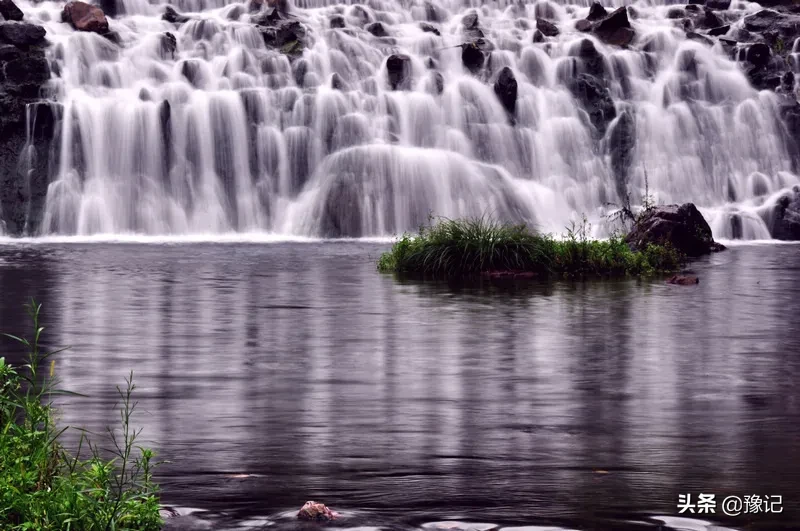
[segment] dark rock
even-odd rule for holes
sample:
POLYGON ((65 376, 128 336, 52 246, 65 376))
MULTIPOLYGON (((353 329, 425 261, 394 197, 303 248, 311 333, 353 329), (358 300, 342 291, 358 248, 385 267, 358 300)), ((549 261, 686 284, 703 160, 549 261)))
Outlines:
POLYGON ((165 6, 164 13, 161 19, 174 24, 182 24, 190 20, 190 17, 180 14, 176 10, 170 6, 165 6))
POLYGON ((61 15, 62 21, 71 24, 75 30, 104 34, 109 31, 108 21, 104 13, 100 8, 78 0, 75 0, 67 3, 64 7, 61 15))
POLYGON ((497 79, 494 84, 494 91, 503 106, 509 114, 514 115, 516 106, 518 86, 517 81, 512 70, 506 66, 500 72, 497 79))
POLYGON ((788 43, 793 42, 796 37, 800 36, 800 16, 793 14, 781 13, 768 9, 764 9, 752 15, 744 17, 744 29, 751 32, 758 33, 771 32, 780 37, 788 43))
POLYGON ((478 72, 483 66, 485 59, 483 52, 480 49, 477 44, 471 43, 462 45, 462 63, 473 74, 478 72))
POLYGON ((752 64, 759 67, 767 65, 770 61, 772 57, 771 49, 765 43, 758 43, 748 46, 746 53, 746 60, 752 64))
POLYGON ((629 111, 625 110, 620 115, 609 132, 608 139, 608 146, 610 153, 611 165, 614 175, 616 190, 618 197, 624 205, 628 196, 628 186, 630 169, 632 164, 636 140, 636 130, 635 121, 629 111))
POLYGON ((258 26, 262 34, 264 42, 267 47, 280 48, 281 53, 288 55, 298 55, 302 52, 306 35, 306 28, 299 22, 295 20, 280 20, 272 26, 258 26))
POLYGON ((560 33, 556 25, 544 19, 537 19, 536 27, 542 34, 548 37, 555 37, 560 33))
POLYGON ((723 25, 724 21, 717 16, 712 10, 706 8, 703 15, 698 22, 700 27, 708 29, 718 27, 723 25))
POLYGON ((426 20, 430 22, 443 22, 447 20, 448 16, 446 11, 441 7, 431 2, 425 2, 426 20))
POLYGON ((587 20, 592 21, 596 21, 601 20, 607 16, 608 14, 607 10, 598 2, 594 2, 591 6, 587 20))
POLYGON ((626 242, 634 249, 642 249, 648 244, 664 245, 668 244, 681 253, 691 257, 699 256, 724 249, 724 247, 714 241, 712 235, 710 227, 702 215, 692 203, 687 203, 682 205, 670 205, 654 207, 644 213, 626 238, 626 242))
POLYGON ((330 27, 333 28, 344 28, 346 25, 345 19, 343 16, 339 15, 335 15, 330 18, 330 27))
POLYGON ((388 75, 389 84, 392 90, 407 90, 411 88, 411 60, 408 55, 394 54, 388 57, 386 64, 388 75))
POLYGON ((272 8, 251 17, 251 21, 257 25, 266 26, 275 26, 286 19, 278 9, 272 8))
POLYGON ((592 124, 598 133, 598 136, 602 137, 606 130, 608 123, 616 117, 616 111, 613 100, 607 88, 596 78, 587 74, 579 74, 568 85, 570 91, 586 111, 592 124))
POLYGON ((389 35, 384 26, 381 22, 375 22, 367 25, 365 29, 374 36, 379 37, 388 37, 389 35))
POLYGON ((99 0, 100 7, 106 16, 115 17, 119 15, 121 11, 117 3, 117 0, 99 0))
POLYGON ((165 59, 170 58, 174 59, 177 48, 177 40, 174 34, 166 32, 160 35, 160 39, 161 45, 160 49, 161 57, 165 59))
POLYGON ((698 13, 702 12, 702 8, 700 5, 694 4, 689 4, 685 6, 685 10, 688 12, 693 13, 698 13))
POLYGON ((718 27, 712 28, 708 31, 708 35, 715 36, 720 36, 724 35, 728 33, 730 29, 730 25, 728 23, 727 25, 723 25, 718 27))
POLYGON ((665 281, 669 284, 678 285, 685 285, 683 286, 691 285, 695 285, 699 283, 699 278, 694 275, 673 275, 665 281))
POLYGON ((38 91, 37 87, 45 83, 50 77, 49 64, 42 49, 34 48, 22 53, 12 59, 6 61, 3 69, 6 86, 4 88, 8 91, 10 85, 15 85, 17 90, 24 92, 32 97, 36 96, 38 91))
POLYGON ((668 19, 681 19, 687 16, 686 10, 676 7, 668 9, 667 16, 668 19))
POLYGON ((541 31, 537 30, 535 30, 533 34, 533 40, 532 38, 533 43, 540 43, 545 42, 545 37, 541 31))
POLYGON ((594 44, 590 39, 583 39, 579 44, 576 50, 570 51, 574 54, 581 60, 584 71, 592 76, 599 78, 603 78, 605 71, 605 67, 604 58, 597 49, 594 44))
POLYGON ((591 31, 594 25, 590 21, 585 19, 581 19, 576 22, 575 27, 576 31, 582 32, 586 33, 591 31))
POLYGON ((781 86, 783 90, 789 92, 793 91, 795 82, 795 73, 789 71, 784 73, 784 74, 781 78, 781 86))
POLYGON ((706 0, 705 7, 716 10, 725 10, 729 9, 731 4, 731 0, 706 0))
POLYGON ((439 71, 435 71, 430 74, 432 75, 433 87, 436 94, 442 94, 444 89, 444 77, 439 71))
POLYGON ((19 21, 23 20, 24 15, 21 9, 11 0, 0 0, 0 14, 5 20, 10 21, 19 21))
POLYGON ((203 79, 202 76, 201 63, 199 59, 186 59, 181 65, 181 73, 191 85, 197 88, 201 88, 203 79))
POLYGON ((18 46, 28 46, 42 43, 46 34, 46 30, 43 27, 24 22, 8 21, 10 22, 0 22, 0 42, 11 44, 18 46))
POLYGON ((596 35, 607 44, 618 46, 628 46, 633 40, 636 34, 630 24, 626 7, 621 7, 613 12, 595 25, 593 30, 596 35))
POLYGON ((338 73, 334 73, 331 77, 331 89, 338 90, 342 91, 346 90, 346 85, 338 73))
POLYGON ((419 26, 424 32, 432 33, 438 36, 442 36, 440 32, 437 28, 430 24, 425 22, 421 22, 420 21, 419 26))
POLYGON ((713 40, 706 36, 692 31, 686 32, 686 37, 690 40, 696 41, 709 46, 713 46, 714 42, 713 40))
POLYGON ((793 189, 781 196, 770 210, 767 222, 768 227, 773 238, 786 241, 796 241, 800 240, 800 186, 795 186, 793 189))

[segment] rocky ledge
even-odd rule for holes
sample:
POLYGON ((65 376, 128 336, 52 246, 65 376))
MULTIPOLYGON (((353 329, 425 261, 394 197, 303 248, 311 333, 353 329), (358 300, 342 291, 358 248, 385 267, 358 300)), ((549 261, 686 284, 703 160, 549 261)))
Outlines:
POLYGON ((724 246, 714 241, 709 225, 693 203, 687 203, 682 205, 672 205, 653 207, 643 212, 626 238, 629 245, 635 250, 641 250, 649 244, 662 245, 670 245, 678 251, 689 257, 696 257, 724 250, 724 246))
MULTIPOLYGON (((5 231, 16 234, 23 232, 26 219, 41 210, 47 186, 47 170, 36 165, 46 164, 47 156, 38 156, 40 150, 49 151, 49 138, 40 138, 27 160, 27 164, 20 164, 20 157, 27 140, 26 132, 29 119, 32 123, 32 133, 36 136, 47 136, 42 126, 47 110, 41 112, 38 121, 34 121, 40 106, 42 88, 50 78, 50 66, 45 56, 46 32, 43 27, 25 22, 22 11, 10 0, 0 0, 0 12, 5 20, 0 21, 0 221, 5 231)), ((42 104, 49 110, 49 104, 42 104)))

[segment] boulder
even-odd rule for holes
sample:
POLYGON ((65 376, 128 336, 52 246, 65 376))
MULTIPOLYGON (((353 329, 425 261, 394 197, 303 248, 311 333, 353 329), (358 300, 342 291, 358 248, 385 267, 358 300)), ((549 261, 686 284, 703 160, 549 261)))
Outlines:
POLYGON ((693 203, 687 203, 682 205, 670 205, 654 207, 644 212, 637 221, 632 230, 626 237, 626 242, 635 250, 644 248, 648 244, 669 245, 686 256, 695 257, 723 250, 724 246, 717 243, 713 239, 710 227, 693 203))
MULTIPOLYGON (((17 54, 12 58, 4 59, 4 84, 3 88, 7 91, 11 89, 16 92, 23 92, 26 96, 35 97, 38 91, 38 87, 50 79, 49 64, 42 49, 38 48, 32 48, 24 52, 17 54)), ((0 55, 10 56, 12 54, 4 54, 0 51, 0 55)))
POLYGON ((681 8, 677 7, 673 7, 668 10, 667 14, 667 18, 674 20, 681 19, 687 16, 687 14, 685 10, 681 8))
POLYGON ((705 7, 716 10, 725 10, 729 9, 731 4, 731 0, 706 0, 705 7))
POLYGON ((285 20, 281 19, 270 26, 257 26, 261 32, 265 45, 270 48, 280 48, 281 53, 294 56, 302 53, 303 48, 306 35, 306 28, 299 22, 295 20, 285 20))
POLYGON ((472 12, 465 15, 461 20, 462 30, 462 35, 469 39, 474 40, 484 37, 484 34, 479 25, 479 18, 477 12, 472 12))
POLYGON ((61 14, 62 21, 69 23, 75 30, 104 34, 108 33, 109 29, 108 21, 104 13, 100 8, 78 0, 74 0, 69 2, 65 5, 61 14))
POLYGON ((7 21, 19 21, 23 20, 24 15, 20 8, 11 0, 0 0, 0 15, 7 21))
POLYGON ((473 74, 478 72, 483 66, 485 58, 483 53, 476 43, 467 43, 462 45, 462 63, 473 74))
POLYGON ((338 514, 326 507, 324 504, 312 501, 307 501, 298 513, 297 517, 299 520, 312 521, 330 521, 337 518, 338 514))
POLYGON ((436 27, 431 24, 424 22, 420 22, 419 24, 420 30, 421 28, 423 32, 432 33, 438 36, 442 36, 440 32, 436 27))
POLYGON ((770 62, 772 55, 770 47, 763 43, 756 43, 749 46, 746 51, 746 60, 753 65, 759 67, 765 66, 770 62))
POLYGON ((786 241, 796 241, 800 240, 800 186, 795 186, 791 190, 779 197, 774 206, 768 211, 767 224, 773 238, 786 241))
POLYGON ((381 22, 374 22, 367 25, 365 29, 374 36, 379 37, 388 37, 389 35, 384 26, 381 22))
POLYGON ((514 115, 516 107, 518 84, 513 72, 510 68, 506 66, 500 72, 497 79, 494 84, 494 91, 503 106, 509 114, 514 115))
POLYGON ((729 24, 709 29, 708 35, 715 36, 720 36, 725 35, 729 32, 730 28, 729 24))
POLYGON ((576 31, 585 33, 591 31, 594 25, 590 21, 585 19, 581 19, 576 22, 575 27, 576 31))
POLYGON ((9 22, 0 22, 0 42, 24 47, 43 43, 47 31, 43 27, 24 22, 7 21, 9 22))
MULTIPOLYGON (((800 36, 800 16, 795 14, 783 13, 768 9, 764 9, 754 14, 744 17, 743 22, 744 29, 750 32, 757 33, 762 33, 769 32, 782 38, 785 42, 792 43, 796 37, 800 36)), ((787 48, 791 48, 790 43, 787 48)))
POLYGON ((699 284, 699 278, 694 275, 674 275, 668 278, 666 282, 673 285, 682 285, 686 286, 699 284))
POLYGON ((178 13, 175 9, 170 6, 165 6, 164 13, 161 19, 174 24, 182 24, 191 20, 190 17, 178 13))
POLYGON ((628 12, 626 7, 621 7, 594 25, 593 31, 596 35, 607 44, 618 46, 627 46, 633 41, 635 34, 628 18, 628 12))
POLYGON ((616 111, 613 100, 607 88, 596 77, 586 74, 579 74, 568 85, 569 90, 578 101, 587 113, 590 121, 597 132, 599 137, 603 136, 609 123, 616 117, 616 111))
POLYGON ((598 2, 594 2, 591 6, 587 20, 592 21, 596 21, 601 20, 607 16, 608 14, 607 10, 598 2))
POLYGON ((583 39, 576 48, 570 51, 570 54, 579 58, 583 67, 583 71, 592 76, 602 79, 605 73, 605 68, 604 57, 597 49, 593 42, 589 39, 583 39))
POLYGON ((719 17, 710 9, 706 8, 703 13, 702 17, 699 18, 698 23, 701 28, 709 29, 721 26, 724 24, 724 21, 719 17))
POLYGON ((340 15, 335 15, 331 17, 329 22, 330 28, 345 28, 346 24, 345 18, 340 15))
POLYGON ((387 60, 386 64, 389 83, 392 90, 407 90, 411 88, 411 74, 412 66, 410 56, 401 54, 392 54, 387 60))
POLYGON ((536 26, 538 31, 539 31, 544 35, 548 37, 555 37, 560 33, 556 25, 544 19, 539 18, 541 19, 537 19, 536 26))

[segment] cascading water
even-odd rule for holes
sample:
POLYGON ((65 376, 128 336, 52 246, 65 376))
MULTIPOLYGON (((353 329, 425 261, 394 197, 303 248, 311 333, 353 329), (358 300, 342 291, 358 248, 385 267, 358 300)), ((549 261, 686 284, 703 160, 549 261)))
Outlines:
MULTIPOLYGON (((51 44, 48 53, 60 75, 51 81, 51 96, 63 106, 54 163, 39 232, 69 234, 121 233, 174 234, 261 231, 314 236, 364 236, 394 234, 419 226, 431 214, 452 217, 489 215, 532 223, 545 230, 559 232, 573 219, 586 215, 600 237, 610 229, 604 217, 629 194, 635 203, 648 192, 659 203, 694 201, 708 218, 716 237, 770 238, 768 229, 759 212, 768 197, 798 182, 781 128, 779 94, 754 89, 720 42, 712 46, 691 40, 668 16, 669 5, 636 4, 632 23, 637 39, 625 50, 574 29, 588 15, 590 2, 555 3, 368 0, 364 5, 323 0, 297 0, 288 17, 305 27, 302 50, 269 46, 251 19, 252 5, 219 0, 180 0, 174 5, 190 18, 179 26, 161 19, 165 7, 142 0, 122 0, 110 25, 120 44, 94 33, 76 31, 60 21, 61 3, 20 3, 27 20, 44 26, 51 44), (599 68, 613 100, 613 121, 587 112, 569 85, 585 72, 598 75, 599 68), (487 48, 485 68, 473 74, 462 62, 465 17, 476 11, 487 48), (504 67, 512 69, 518 88, 512 117, 492 86, 504 67), (546 16, 560 28, 560 35, 535 44, 536 16, 546 16), (408 58, 400 82, 386 64, 392 53, 408 58)), ((739 7, 753 12, 757 6, 743 3, 739 7)))

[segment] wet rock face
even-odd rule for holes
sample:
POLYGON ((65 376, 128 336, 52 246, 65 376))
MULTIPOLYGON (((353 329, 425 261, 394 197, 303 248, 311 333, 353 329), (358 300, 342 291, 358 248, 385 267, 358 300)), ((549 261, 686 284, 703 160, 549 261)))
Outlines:
POLYGON ((514 115, 516 107, 518 84, 513 72, 509 67, 504 67, 501 71, 494 85, 494 90, 500 101, 503 106, 509 114, 514 115))
POLYGON ((13 235, 21 234, 29 221, 34 225, 41 212, 47 188, 47 168, 50 143, 55 133, 57 117, 50 104, 38 103, 41 87, 50 79, 50 67, 45 55, 45 28, 23 22, 7 21, 0 23, 0 215, 7 231, 13 235), (27 127, 26 118, 32 116, 31 133, 35 141, 30 165, 19 165, 20 156, 27 140, 27 127))
POLYGON ((108 21, 102 9, 98 7, 79 1, 71 1, 65 5, 61 15, 62 21, 69 23, 75 30, 82 31, 92 32, 100 34, 107 34, 109 30, 109 26, 108 21))
POLYGON ((608 14, 607 10, 598 2, 594 2, 590 8, 589 14, 586 20, 593 21, 603 20, 608 14))
POLYGON ((610 130, 608 137, 608 149, 610 153, 611 166, 614 173, 616 191, 619 199, 623 202, 627 196, 630 169, 632 164, 636 140, 636 130, 635 121, 628 110, 622 112, 610 130))
POLYGON ((536 27, 543 35, 550 37, 555 37, 560 33, 556 25, 549 21, 541 18, 537 20, 536 27))
POLYGON ((593 31, 602 40, 606 43, 617 46, 627 46, 633 41, 635 34, 628 18, 628 12, 626 7, 621 7, 596 24, 593 31))
POLYGON ((599 137, 603 136, 609 123, 616 117, 616 112, 613 100, 607 88, 596 78, 588 74, 580 74, 573 79, 569 86, 569 89, 588 114, 590 122, 594 127, 599 137))
POLYGON ((655 207, 644 213, 642 217, 626 238, 626 242, 634 249, 643 249, 648 244, 665 245, 669 244, 678 251, 690 257, 695 257, 723 250, 724 246, 714 242, 710 227, 693 203, 687 203, 682 205, 671 205, 655 207))
POLYGON ((175 9, 167 5, 164 10, 164 14, 162 15, 162 19, 168 22, 175 24, 182 24, 189 21, 190 17, 183 15, 179 14, 175 9))
POLYGON ((485 59, 484 54, 476 44, 469 44, 462 45, 462 63, 473 74, 478 72, 483 67, 485 59))
POLYGON ((411 82, 410 78, 411 74, 411 60, 409 56, 400 54, 394 54, 388 58, 386 63, 390 88, 391 86, 392 90, 407 90, 410 86, 411 82))
POLYGON ((772 237, 779 240, 790 241, 800 241, 800 186, 795 186, 794 188, 780 197, 770 211, 767 222, 772 237))
POLYGON ((19 8, 12 0, 0 0, 0 15, 7 21, 19 21, 23 20, 24 16, 23 12, 19 8))

